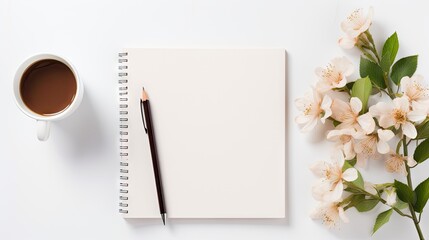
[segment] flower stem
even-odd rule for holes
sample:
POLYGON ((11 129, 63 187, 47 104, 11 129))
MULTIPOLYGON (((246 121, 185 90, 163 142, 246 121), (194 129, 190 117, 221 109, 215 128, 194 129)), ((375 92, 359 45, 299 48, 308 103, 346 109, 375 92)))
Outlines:
MULTIPOLYGON (((369 30, 367 30, 361 35, 360 39, 363 44, 362 46, 357 45, 359 46, 358 47, 365 56, 372 61, 377 64, 381 67, 381 58, 378 52, 373 38, 372 35, 369 30), (366 49, 370 51, 374 56, 373 58, 372 55, 366 51, 366 49)), ((383 79, 387 88, 389 97, 393 99, 395 98, 394 92, 390 86, 389 81, 389 71, 383 73, 383 79)))
POLYGON ((380 60, 381 61, 378 53, 372 36, 369 30, 365 31, 365 34, 372 46, 370 46, 371 49, 377 59, 377 63, 380 64, 380 60))
MULTIPOLYGON (((359 192, 359 194, 367 195, 367 196, 377 200, 381 202, 383 204, 391 208, 400 215, 408 218, 413 219, 412 216, 409 215, 404 213, 399 209, 396 207, 388 205, 386 201, 377 194, 377 195, 372 194, 364 189, 360 188, 350 184, 347 184, 347 186, 359 192)), ((352 199, 353 195, 352 195, 342 201, 345 203, 347 203, 352 199)), ((348 208, 349 207, 345 207, 344 210, 347 210, 348 208)), ((387 187, 390 184, 386 184, 387 187)))
MULTIPOLYGON (((411 213, 414 224, 418 234, 420 240, 424 240, 424 235, 423 237, 422 231, 419 224, 420 221, 419 220, 417 217, 412 204, 410 203, 408 203, 409 209, 411 213)), ((407 163, 405 163, 405 165, 407 173, 407 183, 410 188, 413 189, 412 182, 411 174, 411 170, 407 163)), ((404 136, 403 139, 403 150, 404 156, 405 158, 408 154, 408 152, 407 145, 406 136, 404 136)))
POLYGON ((409 215, 404 213, 399 209, 393 206, 388 205, 387 203, 384 199, 377 195, 374 195, 366 191, 364 191, 366 195, 367 195, 373 198, 378 200, 385 205, 386 205, 390 207, 396 212, 400 215, 404 217, 408 217, 408 218, 412 219, 412 216, 409 215))
POLYGON ((394 100, 395 96, 394 93, 389 84, 388 73, 384 73, 383 76, 384 81, 387 87, 389 94, 388 94, 392 100, 393 98, 394 100))

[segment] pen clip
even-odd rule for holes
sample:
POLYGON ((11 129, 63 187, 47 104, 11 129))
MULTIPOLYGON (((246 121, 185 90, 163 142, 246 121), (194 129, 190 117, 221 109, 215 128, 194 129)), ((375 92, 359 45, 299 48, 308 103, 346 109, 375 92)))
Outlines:
POLYGON ((144 113, 143 106, 143 102, 140 98, 140 105, 142 120, 143 125, 146 135, 147 133, 147 128, 146 126, 144 113))

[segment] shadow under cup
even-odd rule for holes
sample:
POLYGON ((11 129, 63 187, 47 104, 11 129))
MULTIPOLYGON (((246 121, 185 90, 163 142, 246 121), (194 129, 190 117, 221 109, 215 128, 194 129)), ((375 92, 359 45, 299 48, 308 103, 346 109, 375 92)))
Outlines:
POLYGON ((52 59, 43 59, 32 64, 26 69, 22 75, 19 87, 20 96, 23 102, 28 109, 37 114, 43 116, 51 116, 59 114, 66 110, 73 102, 77 93, 77 80, 72 70, 67 65, 60 61, 52 59))

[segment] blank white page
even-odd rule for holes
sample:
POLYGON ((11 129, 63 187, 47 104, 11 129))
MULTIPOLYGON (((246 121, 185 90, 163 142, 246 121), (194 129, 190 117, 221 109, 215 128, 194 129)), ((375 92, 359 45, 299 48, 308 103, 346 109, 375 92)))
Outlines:
POLYGON ((285 217, 285 65, 285 49, 124 49, 128 54, 128 102, 129 120, 128 151, 129 171, 128 214, 122 214, 126 218, 156 218, 160 217, 148 140, 142 125, 139 102, 143 85, 150 99, 167 213, 168 218, 281 218, 285 217))

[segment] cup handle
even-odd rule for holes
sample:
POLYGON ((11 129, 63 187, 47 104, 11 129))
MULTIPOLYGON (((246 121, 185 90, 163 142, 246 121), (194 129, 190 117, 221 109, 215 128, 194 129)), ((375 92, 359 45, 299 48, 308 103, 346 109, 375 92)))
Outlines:
POLYGON ((41 141, 45 141, 49 138, 50 130, 50 123, 49 121, 45 121, 37 120, 37 138, 41 141))

